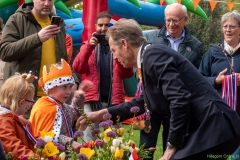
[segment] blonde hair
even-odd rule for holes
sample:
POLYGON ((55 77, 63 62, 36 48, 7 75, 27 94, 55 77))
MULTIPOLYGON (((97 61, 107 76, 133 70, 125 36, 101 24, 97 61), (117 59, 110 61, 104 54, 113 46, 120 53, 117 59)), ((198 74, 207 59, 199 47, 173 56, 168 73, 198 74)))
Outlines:
POLYGON ((4 106, 9 107, 11 111, 15 112, 18 108, 18 102, 26 96, 28 96, 30 93, 35 91, 34 85, 29 80, 27 74, 24 74, 20 75, 15 75, 7 79, 2 86, 0 92, 0 102, 2 106, 4 106))

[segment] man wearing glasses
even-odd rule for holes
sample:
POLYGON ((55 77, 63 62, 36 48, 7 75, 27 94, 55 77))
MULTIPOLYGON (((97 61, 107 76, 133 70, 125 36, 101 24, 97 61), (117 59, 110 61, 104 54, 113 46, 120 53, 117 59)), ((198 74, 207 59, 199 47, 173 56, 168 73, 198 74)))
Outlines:
MULTIPOLYGON (((203 50, 202 43, 197 39, 191 35, 189 31, 185 25, 188 19, 187 11, 186 6, 176 3, 166 6, 165 11, 165 25, 159 30, 153 31, 146 34, 146 38, 148 42, 153 43, 160 43, 166 45, 170 47, 184 56, 197 68, 198 68, 202 58, 203 50)), ((141 130, 140 137, 140 145, 146 143, 146 148, 155 147, 157 143, 158 135, 160 129, 160 125, 163 125, 162 141, 163 147, 163 151, 167 150, 166 149, 166 145, 169 131, 170 123, 168 117, 158 117, 160 116, 153 113, 151 115, 151 130, 149 134, 141 130)), ((147 159, 152 160, 152 158, 147 159)))

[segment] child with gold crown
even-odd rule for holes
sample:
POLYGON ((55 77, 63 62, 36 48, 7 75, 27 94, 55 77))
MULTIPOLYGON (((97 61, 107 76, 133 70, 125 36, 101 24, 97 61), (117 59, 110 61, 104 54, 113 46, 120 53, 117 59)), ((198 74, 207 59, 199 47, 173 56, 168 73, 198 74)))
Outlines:
POLYGON ((71 87, 75 84, 71 69, 69 65, 65 60, 61 59, 61 64, 52 64, 48 73, 45 65, 43 68, 43 77, 39 79, 39 84, 43 89, 47 95, 39 98, 33 107, 30 116, 30 120, 32 127, 34 137, 39 137, 41 132, 48 132, 53 131, 55 134, 53 140, 55 142, 60 143, 64 145, 69 144, 71 145, 73 149, 77 149, 80 144, 74 141, 73 140, 73 124, 78 118, 81 114, 80 115, 79 109, 83 109, 84 99, 84 92, 92 85, 91 82, 82 82, 80 86, 78 91, 75 92, 73 100, 72 105, 68 105, 64 102, 66 102, 71 93, 71 87))

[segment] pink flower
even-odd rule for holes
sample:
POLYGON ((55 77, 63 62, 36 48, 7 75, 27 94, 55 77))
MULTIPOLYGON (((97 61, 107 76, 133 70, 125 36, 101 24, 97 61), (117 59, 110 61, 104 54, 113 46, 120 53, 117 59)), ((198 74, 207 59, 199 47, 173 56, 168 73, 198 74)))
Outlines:
POLYGON ((152 147, 148 149, 152 152, 153 152, 157 149, 154 147, 152 147))
POLYGON ((30 160, 28 156, 24 155, 23 154, 20 158, 20 160, 30 160))

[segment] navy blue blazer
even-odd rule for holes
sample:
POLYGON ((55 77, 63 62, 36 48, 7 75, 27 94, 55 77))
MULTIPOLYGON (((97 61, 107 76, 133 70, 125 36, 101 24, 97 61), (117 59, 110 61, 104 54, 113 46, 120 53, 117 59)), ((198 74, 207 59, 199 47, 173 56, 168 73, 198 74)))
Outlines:
POLYGON ((235 111, 230 108, 224 101, 219 94, 206 80, 192 64, 184 56, 164 45, 160 44, 153 44, 146 49, 143 54, 142 70, 143 76, 143 96, 137 99, 112 107, 108 108, 108 110, 113 116, 113 120, 118 114, 122 120, 129 118, 133 115, 129 111, 132 106, 138 106, 142 109, 139 114, 144 112, 143 105, 145 99, 149 110, 163 116, 168 116, 170 119, 170 126, 168 140, 171 144, 178 148, 174 158, 178 159, 186 157, 203 151, 232 139, 240 134, 240 119, 235 111))

